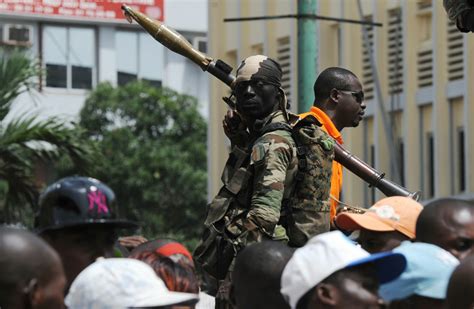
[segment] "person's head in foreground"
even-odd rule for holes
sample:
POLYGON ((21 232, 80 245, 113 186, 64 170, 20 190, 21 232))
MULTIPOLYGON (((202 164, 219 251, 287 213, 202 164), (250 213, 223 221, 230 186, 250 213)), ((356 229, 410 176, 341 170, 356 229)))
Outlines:
POLYGON ((474 308, 474 256, 469 256, 462 261, 453 272, 449 281, 447 293, 447 308, 452 309, 470 309, 474 308))
POLYGON ((400 277, 391 282, 384 284, 380 287, 379 293, 384 300, 390 302, 390 308, 414 308, 427 309, 444 308, 445 304, 446 292, 449 279, 454 269, 460 262, 447 251, 434 245, 420 242, 413 243, 408 241, 403 243, 392 251, 395 253, 403 254, 407 261, 407 267, 400 277))
POLYGON ((237 70, 236 79, 233 85, 233 93, 236 98, 236 108, 238 112, 248 124, 252 124, 257 120, 262 120, 277 110, 282 110, 286 116, 286 105, 287 103, 285 94, 281 86, 281 79, 282 73, 280 65, 274 60, 266 56, 260 55, 254 55, 243 60, 237 70))
POLYGON ((424 208, 419 217, 416 226, 416 240, 422 242, 434 244, 446 250, 460 260, 472 253, 474 248, 474 203, 469 201, 453 198, 441 198, 428 203, 424 208))
POLYGON ((281 283, 281 277, 284 267, 293 254, 294 250, 279 241, 265 241, 260 243, 255 243, 243 249, 237 256, 232 281, 231 296, 236 308, 243 309, 258 309, 262 308, 283 309, 290 308, 280 293, 281 283))
POLYGON ((405 268, 407 262, 402 254, 387 252, 370 255, 368 252, 357 246, 339 231, 334 231, 327 233, 321 234, 309 240, 305 246, 297 249, 283 271, 281 282, 281 292, 290 305, 292 309, 329 308, 380 308, 383 304, 378 294, 379 284, 390 282, 399 276, 405 268))
POLYGON ((186 265, 194 268, 194 264, 192 256, 188 249, 184 246, 178 242, 171 239, 162 238, 164 239, 158 239, 150 240, 141 244, 134 248, 129 256, 134 258, 140 254, 148 252, 155 252, 161 256, 170 258, 170 259, 179 264, 186 265))
POLYGON ((170 239, 155 239, 144 243, 136 247, 131 253, 129 257, 143 261, 152 267, 157 275, 163 280, 167 288, 172 291, 192 293, 199 293, 200 300, 196 306, 214 306, 214 298, 204 292, 200 292, 199 285, 199 280, 195 271, 193 260, 191 254, 184 245, 170 239))
POLYGON ((58 255, 46 242, 35 235, 27 231, 14 228, 0 227, 0 308, 4 309, 15 308, 48 308, 52 309, 65 307, 63 302, 66 279, 60 259, 58 255))
POLYGON ((92 308, 100 309, 103 308, 128 308, 145 307, 172 308, 173 305, 178 305, 184 308, 191 308, 197 301, 199 295, 196 294, 169 291, 161 279, 157 276, 152 268, 145 263, 134 259, 124 258, 110 258, 108 259, 99 259, 81 272, 74 281, 65 300, 66 306, 73 309, 92 308))
POLYGON ((137 224, 116 218, 116 205, 115 194, 108 186, 96 179, 85 177, 74 176, 61 179, 47 187, 40 196, 38 213, 35 222, 35 227, 40 236, 46 240, 59 254, 63 263, 69 286, 76 276, 86 267, 100 257, 106 257, 113 256, 113 249, 117 236, 116 232, 118 228, 136 228, 137 224))
MULTIPOLYGON (((151 266, 155 272, 164 282, 168 289, 172 291, 194 293, 199 293, 199 283, 193 267, 189 263, 188 257, 184 258, 185 263, 173 260, 172 257, 176 257, 182 254, 177 253, 171 254, 166 250, 175 250, 170 247, 165 247, 164 250, 146 250, 133 252, 128 258, 133 258, 144 262, 151 266)), ((171 243, 170 245, 176 248, 180 248, 183 253, 187 252, 190 257, 190 254, 185 247, 178 243, 171 243)))
POLYGON ((393 196, 379 200, 363 214, 345 213, 339 214, 336 218, 336 226, 347 231, 359 231, 359 235, 357 241, 364 249, 371 253, 389 251, 398 246, 402 241, 415 239, 415 228, 417 219, 420 213, 424 209, 422 205, 411 198, 399 196, 393 196))

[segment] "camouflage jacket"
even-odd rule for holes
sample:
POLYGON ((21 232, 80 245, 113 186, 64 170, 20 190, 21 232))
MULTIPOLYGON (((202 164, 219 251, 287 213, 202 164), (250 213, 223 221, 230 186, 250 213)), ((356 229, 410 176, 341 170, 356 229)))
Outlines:
MULTIPOLYGON (((297 171, 297 165, 296 146, 290 132, 282 129, 265 133, 260 136, 254 137, 255 141, 246 150, 234 146, 230 154, 222 175, 223 186, 209 206, 209 212, 205 224, 208 226, 224 218, 227 233, 239 239, 242 245, 252 242, 273 238, 275 227, 279 221, 282 201, 290 195, 295 182, 294 177, 297 171)), ((286 122, 282 112, 278 111, 268 117, 262 127, 263 132, 267 124, 278 122, 286 122)))

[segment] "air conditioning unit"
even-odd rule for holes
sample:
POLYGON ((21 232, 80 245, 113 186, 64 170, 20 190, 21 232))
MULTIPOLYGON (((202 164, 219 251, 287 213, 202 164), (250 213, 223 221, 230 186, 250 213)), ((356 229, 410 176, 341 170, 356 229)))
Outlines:
POLYGON ((196 37, 192 39, 193 45, 193 47, 203 53, 207 53, 207 38, 205 37, 196 37))
POLYGON ((33 26, 29 25, 19 24, 4 24, 2 34, 2 42, 3 44, 19 46, 31 46, 33 39, 33 26))

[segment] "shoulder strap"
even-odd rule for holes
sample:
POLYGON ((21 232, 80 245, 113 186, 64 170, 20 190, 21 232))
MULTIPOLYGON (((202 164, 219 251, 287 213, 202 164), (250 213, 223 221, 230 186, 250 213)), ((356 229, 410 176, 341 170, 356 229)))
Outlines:
POLYGON ((266 133, 278 130, 284 130, 290 132, 292 132, 293 129, 291 125, 287 123, 281 122, 274 122, 276 123, 271 123, 264 127, 261 132, 261 135, 266 134, 266 133))
POLYGON ((305 117, 300 119, 294 123, 295 128, 296 127, 300 127, 313 124, 319 126, 317 127, 321 127, 322 125, 318 119, 313 115, 310 114, 305 117))

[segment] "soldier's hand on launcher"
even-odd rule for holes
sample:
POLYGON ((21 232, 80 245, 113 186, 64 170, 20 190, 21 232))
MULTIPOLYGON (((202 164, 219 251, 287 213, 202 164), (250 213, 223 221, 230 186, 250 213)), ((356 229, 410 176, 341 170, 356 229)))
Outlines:
POLYGON ((237 112, 229 110, 225 116, 223 122, 223 128, 226 135, 229 139, 233 145, 243 148, 247 146, 249 139, 249 134, 247 130, 247 127, 245 123, 237 112))

